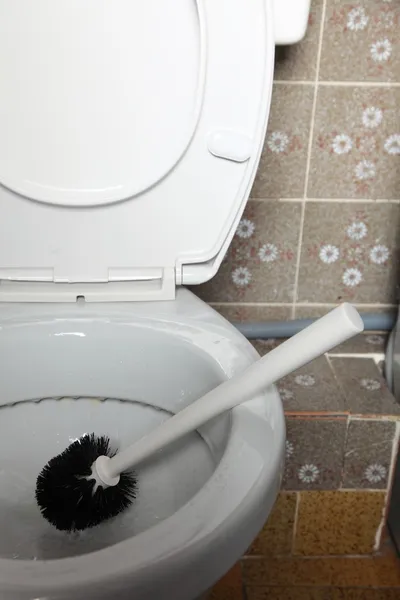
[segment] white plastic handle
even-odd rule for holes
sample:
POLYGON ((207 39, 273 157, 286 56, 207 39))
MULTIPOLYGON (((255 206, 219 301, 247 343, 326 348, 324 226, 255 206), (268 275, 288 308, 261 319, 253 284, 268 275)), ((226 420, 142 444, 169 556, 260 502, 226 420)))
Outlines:
POLYGON ((357 334, 364 330, 363 322, 356 309, 351 305, 345 303, 336 308, 249 366, 245 371, 226 381, 175 415, 135 443, 112 458, 100 457, 96 462, 97 475, 106 486, 117 485, 119 478, 119 474, 132 468, 162 448, 186 434, 197 429, 201 425, 220 414, 252 398, 270 385, 357 334))

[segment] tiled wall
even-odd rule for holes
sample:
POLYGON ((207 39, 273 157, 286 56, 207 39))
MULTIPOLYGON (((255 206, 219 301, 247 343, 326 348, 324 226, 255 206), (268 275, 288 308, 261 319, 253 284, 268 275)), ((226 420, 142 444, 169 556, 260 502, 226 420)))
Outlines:
POLYGON ((234 240, 216 278, 194 290, 229 318, 236 320, 252 320, 312 317, 332 305, 344 300, 352 301, 364 312, 390 310, 396 302, 400 257, 400 0, 313 0, 307 37, 300 45, 277 49, 276 71, 269 127, 260 166, 250 199, 234 240))

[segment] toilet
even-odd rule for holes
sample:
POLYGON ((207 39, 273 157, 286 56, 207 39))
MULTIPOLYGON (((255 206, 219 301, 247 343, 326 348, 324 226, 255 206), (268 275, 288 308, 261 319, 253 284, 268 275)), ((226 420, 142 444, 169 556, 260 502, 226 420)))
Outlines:
POLYGON ((66 534, 53 529, 42 517, 34 499, 36 476, 44 464, 84 433, 106 434, 122 449, 225 380, 240 372, 258 358, 257 352, 235 328, 188 289, 214 277, 235 232, 250 192, 263 146, 270 105, 276 43, 295 43, 305 34, 310 0, 186 0, 133 2, 129 0, 0 0, 0 355, 2 368, 0 405, 0 599, 4 600, 129 600, 193 600, 202 596, 243 554, 266 521, 280 487, 284 460, 285 430, 282 406, 276 387, 208 423, 138 468, 139 493, 136 503, 122 515, 86 532, 66 534))

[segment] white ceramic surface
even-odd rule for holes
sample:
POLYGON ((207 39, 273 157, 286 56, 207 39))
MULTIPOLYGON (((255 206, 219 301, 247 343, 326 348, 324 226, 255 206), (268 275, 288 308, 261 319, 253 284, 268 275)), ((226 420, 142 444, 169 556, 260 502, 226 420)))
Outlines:
POLYGON ((188 0, 134 2, 125 0, 99 3, 95 0, 0 0, 0 132, 0 280, 75 283, 78 291, 65 284, 73 302, 88 283, 138 282, 138 294, 151 287, 144 299, 174 297, 176 284, 198 284, 214 276, 233 236, 251 190, 262 148, 269 112, 274 66, 274 45, 271 0, 188 0), (35 223, 35 236, 32 240, 32 223, 35 223))
POLYGON ((38 404, 9 405, 36 398, 70 396, 104 397, 138 401, 169 412, 177 411, 225 379, 242 370, 258 357, 252 346, 224 319, 186 290, 180 290, 176 302, 96 305, 92 304, 2 305, 0 313, 0 360, 3 368, 0 386, 0 414, 8 415, 0 429, 4 453, 0 452, 0 504, 10 520, 24 518, 27 524, 25 549, 21 530, 14 540, 14 548, 2 543, 0 547, 3 556, 13 551, 21 557, 36 556, 37 560, 0 559, 0 597, 5 600, 41 598, 68 599, 130 599, 133 593, 137 600, 192 600, 209 588, 241 555, 264 523, 280 486, 285 432, 281 402, 274 388, 200 429, 201 443, 190 449, 186 440, 170 472, 163 475, 155 466, 155 483, 145 482, 142 493, 151 496, 155 486, 160 497, 154 505, 154 513, 161 509, 159 499, 166 510, 156 525, 145 509, 146 502, 124 516, 125 534, 111 527, 99 528, 83 540, 62 539, 45 524, 39 524, 32 497, 34 480, 21 466, 24 460, 35 469, 54 452, 93 424, 103 428, 109 424, 111 434, 126 444, 152 425, 154 414, 163 419, 162 412, 135 410, 130 406, 110 401, 103 404, 90 400, 44 400, 38 404), (176 482, 176 469, 187 469, 187 460, 199 466, 187 485, 166 486, 166 478, 176 482), (6 471, 19 474, 12 483, 21 502, 10 505, 9 491, 4 489, 6 471), (8 446, 19 448, 15 465, 11 465, 6 450, 8 446), (52 549, 60 556, 69 556, 58 560, 40 560, 52 549), (36 533, 36 551, 30 533, 33 528, 36 533), (131 538, 136 519, 139 533, 131 538), (131 427, 127 414, 137 416, 131 427))

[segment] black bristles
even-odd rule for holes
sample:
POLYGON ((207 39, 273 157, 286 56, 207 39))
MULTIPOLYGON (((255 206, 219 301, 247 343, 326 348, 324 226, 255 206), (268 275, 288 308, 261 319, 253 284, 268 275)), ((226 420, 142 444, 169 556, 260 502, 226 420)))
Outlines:
POLYGON ((95 480, 85 478, 91 474, 92 466, 99 456, 114 456, 116 452, 111 450, 109 437, 105 436, 98 437, 94 434, 88 434, 73 443, 60 454, 49 461, 38 475, 36 486, 36 499, 42 514, 50 523, 60 530, 66 531, 83 530, 97 525, 108 519, 117 515, 131 505, 136 496, 137 482, 135 473, 121 473, 119 483, 115 486, 104 488, 99 485, 94 493, 95 480))

